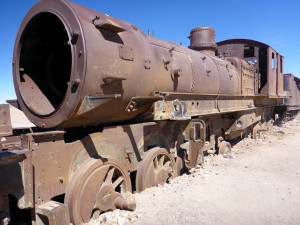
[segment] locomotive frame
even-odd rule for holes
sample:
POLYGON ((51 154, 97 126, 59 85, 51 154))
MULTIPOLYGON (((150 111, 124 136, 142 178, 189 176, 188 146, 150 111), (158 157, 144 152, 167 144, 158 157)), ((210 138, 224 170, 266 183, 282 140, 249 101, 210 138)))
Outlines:
MULTIPOLYGON (((300 108, 299 79, 290 74, 283 74, 283 57, 268 45, 253 40, 237 39, 214 43, 214 30, 206 27, 193 29, 190 36, 191 44, 188 49, 173 43, 162 41, 144 34, 135 26, 93 11, 63 0, 52 0, 43 5, 39 3, 32 9, 22 23, 16 42, 14 61, 14 77, 18 100, 7 102, 23 111, 37 126, 17 128, 11 126, 10 106, 4 104, 0 106, 1 120, 0 133, 1 137, 0 164, 0 223, 16 222, 23 215, 34 224, 80 224, 98 216, 103 212, 116 209, 135 210, 135 203, 130 200, 129 192, 140 192, 148 188, 162 184, 203 162, 203 157, 208 154, 221 154, 227 157, 231 151, 229 140, 251 133, 253 138, 257 138, 262 132, 271 129, 275 120, 295 115, 300 108), (60 98, 58 103, 48 94, 44 94, 42 88, 51 89, 55 83, 48 86, 36 78, 40 68, 35 69, 37 58, 48 58, 40 52, 30 33, 39 27, 35 15, 42 15, 41 20, 50 18, 54 15, 70 27, 64 29, 72 30, 69 43, 72 55, 77 60, 72 70, 81 72, 70 75, 67 86, 63 88, 65 95, 60 98), (100 34, 102 39, 115 47, 113 55, 127 74, 105 74, 100 76, 83 62, 90 55, 83 51, 85 43, 89 48, 100 34), (139 60, 138 56, 145 56, 140 44, 135 49, 121 42, 117 37, 122 37, 130 43, 137 39, 154 55, 139 60), (139 72, 149 76, 143 80, 155 85, 144 90, 132 83, 139 72), (95 18, 84 22, 84 28, 91 32, 87 36, 81 36, 80 20, 91 14, 95 18), (103 93, 99 93, 98 86, 93 84, 93 76, 100 80, 103 93), (152 72, 156 76, 157 84, 151 81, 152 72), (40 56, 34 58, 31 52, 40 56), (62 20, 61 12, 66 12, 62 20), (121 32, 129 32, 122 36, 121 32), (87 77, 87 83, 82 81, 87 77)), ((52 92, 60 95, 61 90, 56 86, 52 92)), ((102 66, 109 66, 110 60, 105 58, 102 66)), ((53 52, 48 59, 53 60, 53 52)), ((90 50, 94 55, 96 50, 90 50)))

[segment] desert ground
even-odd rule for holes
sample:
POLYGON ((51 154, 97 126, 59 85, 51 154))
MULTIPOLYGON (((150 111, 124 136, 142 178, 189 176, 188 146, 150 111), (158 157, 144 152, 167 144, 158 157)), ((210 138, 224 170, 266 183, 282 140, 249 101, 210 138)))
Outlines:
POLYGON ((98 220, 93 220, 88 224, 130 224, 134 225, 141 224, 223 224, 275 224, 300 224, 300 115, 280 126, 274 126, 273 131, 262 135, 261 139, 255 140, 248 138, 234 142, 231 156, 227 158, 216 155, 207 156, 204 164, 190 170, 190 174, 186 174, 176 178, 163 186, 151 188, 133 195, 137 204, 137 209, 133 212, 118 210, 101 214, 98 220))

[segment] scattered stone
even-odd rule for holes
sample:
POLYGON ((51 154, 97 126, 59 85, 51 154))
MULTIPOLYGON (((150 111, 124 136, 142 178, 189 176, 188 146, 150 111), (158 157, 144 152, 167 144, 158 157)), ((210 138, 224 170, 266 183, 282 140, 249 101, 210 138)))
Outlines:
MULTIPOLYGON (((131 201, 137 201, 137 209, 132 212, 121 210, 117 210, 101 214, 98 220, 91 220, 88 225, 105 224, 109 225, 116 224, 124 225, 149 224, 173 224, 175 220, 177 224, 197 224, 196 218, 199 218, 199 214, 205 216, 201 220, 202 224, 221 224, 217 217, 205 221, 206 215, 211 215, 212 209, 209 204, 198 211, 193 214, 193 210, 197 207, 197 202, 203 198, 203 193, 198 189, 192 193, 189 191, 196 185, 200 185, 210 187, 213 196, 217 188, 217 193, 222 193, 222 185, 215 188, 209 186, 211 182, 215 180, 219 181, 232 173, 236 167, 234 165, 240 165, 239 169, 244 168, 252 168, 248 170, 240 170, 239 172, 249 174, 253 173, 260 165, 244 160, 244 164, 239 164, 241 160, 245 159, 248 155, 252 156, 260 151, 260 147, 264 146, 264 151, 282 142, 279 137, 291 136, 291 132, 299 132, 295 129, 300 125, 300 116, 297 122, 288 121, 285 125, 280 127, 274 126, 273 133, 266 133, 256 140, 247 138, 236 140, 232 143, 232 154, 228 157, 235 160, 229 160, 217 155, 210 155, 205 158, 203 164, 189 170, 189 174, 185 174, 175 178, 165 185, 147 189, 143 193, 129 194, 123 197, 131 201), (179 205, 172 199, 179 199, 179 205), (145 220, 146 216, 149 219, 145 220)), ((282 204, 293 203, 290 198, 294 198, 300 195, 292 185, 293 189, 286 191, 287 195, 284 195, 282 186, 278 182, 277 178, 275 180, 270 177, 268 172, 268 176, 260 177, 269 182, 271 187, 268 193, 274 191, 277 197, 272 199, 282 201, 282 204)), ((300 169, 296 167, 292 169, 291 174, 293 178, 300 175, 300 169)), ((239 194, 238 184, 234 183, 230 183, 229 188, 234 188, 239 194)), ((283 220, 280 224, 292 223, 296 221, 283 220)), ((264 171, 267 165, 263 165, 259 171, 264 171)), ((270 222, 265 220, 261 223, 266 224, 270 222)), ((227 214, 223 214, 222 218, 226 218, 227 214)), ((254 178, 259 178, 256 173, 254 178)), ((295 149, 299 148, 296 143, 295 149)), ((255 192, 252 196, 256 198, 255 192)), ((262 213, 257 210, 257 214, 262 213)), ((254 191, 253 188, 248 191, 254 191)), ((277 206, 274 203, 272 207, 277 206)), ((255 182, 255 179, 250 181, 255 182)))

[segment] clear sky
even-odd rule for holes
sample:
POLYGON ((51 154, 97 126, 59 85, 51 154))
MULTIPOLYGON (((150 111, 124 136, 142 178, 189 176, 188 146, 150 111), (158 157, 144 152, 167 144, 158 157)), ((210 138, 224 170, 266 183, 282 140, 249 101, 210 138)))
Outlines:
MULTIPOLYGON (((216 42, 228 39, 238 38, 253 39, 268 44, 285 57, 284 73, 292 73, 300 78, 300 1, 296 0, 255 0, 249 1, 233 0, 219 1, 215 0, 207 1, 196 0, 190 1, 175 0, 171 1, 163 0, 154 0, 150 1, 134 0, 121 1, 113 0, 73 0, 73 2, 131 23, 137 26, 146 33, 150 30, 155 32, 155 37, 160 39, 177 43, 183 42, 183 46, 189 46, 189 40, 187 38, 191 29, 202 26, 208 26, 215 29, 216 37, 216 42)), ((24 16, 31 7, 38 0, 2 0, 0 4, 0 25, 1 29, 0 42, 0 76, 1 80, 0 91, 0 103, 5 103, 5 99, 16 99, 15 95, 12 76, 12 57, 15 38, 19 27, 24 16)))

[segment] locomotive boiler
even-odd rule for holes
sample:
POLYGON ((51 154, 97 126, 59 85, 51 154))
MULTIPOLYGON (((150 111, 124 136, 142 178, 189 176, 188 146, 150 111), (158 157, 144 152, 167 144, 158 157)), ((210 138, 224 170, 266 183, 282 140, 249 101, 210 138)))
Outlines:
MULTIPOLYGON (((255 138, 271 127, 278 114, 282 114, 287 110, 283 99, 296 99, 291 96, 299 94, 283 88, 283 57, 269 46, 260 42, 244 39, 236 39, 215 43, 215 34, 213 28, 203 27, 192 29, 190 33, 190 44, 188 48, 147 35, 134 25, 64 0, 41 0, 33 6, 23 20, 16 38, 13 59, 13 76, 17 100, 8 102, 21 110, 35 126, 12 127, 8 105, 1 106, 0 195, 0 219, 14 223, 21 218, 32 224, 83 224, 107 211, 117 209, 135 210, 135 204, 129 193, 142 191, 150 187, 161 185, 203 161, 203 157, 209 154, 221 154, 227 157, 231 151, 229 140, 250 134, 255 138)), ((295 102, 292 107, 299 107, 299 101, 295 102)))
POLYGON ((147 111, 150 107, 160 96, 156 96, 154 92, 175 92, 195 94, 233 95, 239 95, 240 89, 239 78, 236 70, 232 64, 210 54, 194 51, 194 49, 210 48, 213 54, 216 48, 214 41, 214 32, 211 28, 194 29, 191 33, 191 44, 190 49, 145 35, 140 29, 133 25, 94 11, 90 10, 69 2, 55 1, 40 1, 29 11, 21 25, 16 41, 14 53, 14 82, 19 104, 21 108, 30 120, 39 127, 50 128, 56 127, 61 128, 95 125, 129 120, 147 111), (202 47, 199 41, 202 36, 206 36, 206 42, 202 47), (139 105, 135 107, 133 98, 139 98, 139 105))

